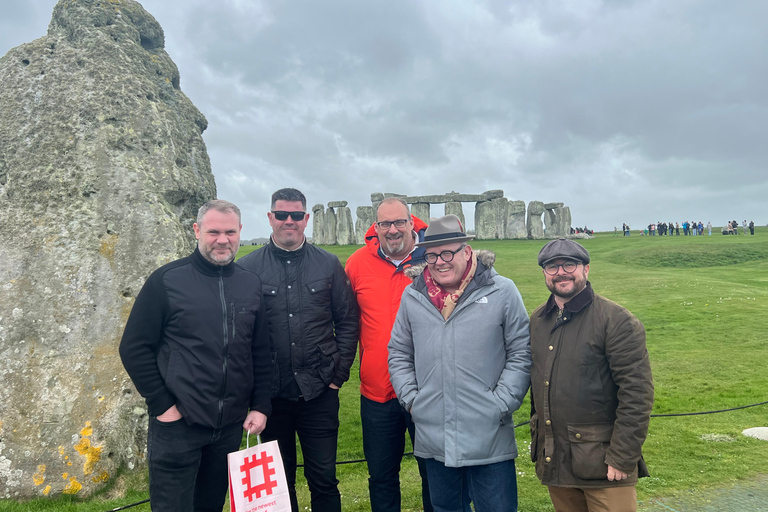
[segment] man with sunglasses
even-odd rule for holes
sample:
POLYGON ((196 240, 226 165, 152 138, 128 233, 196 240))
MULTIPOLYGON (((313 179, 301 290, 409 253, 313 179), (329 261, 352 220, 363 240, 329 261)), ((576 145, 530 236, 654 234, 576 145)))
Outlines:
MULTIPOLYGON (((364 452, 369 472, 369 490, 372 512, 397 512, 401 511, 400 466, 405 446, 405 434, 408 430, 413 443, 415 431, 410 415, 398 402, 390 381, 387 363, 388 352, 387 345, 403 291, 412 281, 406 273, 412 267, 423 264, 424 249, 418 249, 415 244, 423 238, 427 224, 411 214, 407 204, 402 198, 392 197, 383 200, 377 207, 376 221, 365 234, 366 244, 348 258, 345 268, 351 282, 360 310, 360 344, 361 416, 364 452)), ((424 462, 417 457, 422 483, 422 503, 424 512, 432 512, 424 462)))
POLYGON ((558 239, 547 243, 538 254, 538 263, 543 269, 545 283, 551 294, 547 302, 537 308, 531 316, 531 346, 533 361, 531 376, 531 456, 536 465, 537 476, 548 489, 556 511, 611 512, 636 510, 635 485, 639 477, 648 476, 641 449, 646 437, 653 400, 653 386, 644 328, 641 322, 622 306, 594 293, 588 280, 590 257, 586 249, 572 240, 558 239))
POLYGON ((476 512, 517 511, 517 491, 515 460, 517 452, 512 413, 519 408, 529 388, 531 363, 528 316, 521 297, 514 283, 494 270, 495 255, 489 251, 474 251, 466 242, 475 237, 464 234, 458 216, 447 215, 431 222, 419 247, 424 247, 426 265, 414 272, 414 282, 404 292, 389 344, 389 369, 393 387, 402 406, 411 413, 416 429, 414 454, 426 460, 432 506, 438 512, 462 512, 470 510, 470 496, 476 512))
POLYGON ((304 461, 304 470, 311 496, 311 508, 317 512, 341 511, 341 503, 335 469, 339 420, 339 388, 348 380, 358 341, 358 315, 354 295, 339 259, 334 255, 306 242, 304 232, 310 215, 306 211, 306 197, 293 187, 277 190, 272 196, 271 210, 267 215, 273 231, 268 244, 237 261, 240 265, 258 274, 261 278, 270 334, 272 375, 272 414, 262 436, 266 440, 278 440, 288 481, 293 512, 299 512, 295 489, 296 467, 296 435, 301 445, 304 461))

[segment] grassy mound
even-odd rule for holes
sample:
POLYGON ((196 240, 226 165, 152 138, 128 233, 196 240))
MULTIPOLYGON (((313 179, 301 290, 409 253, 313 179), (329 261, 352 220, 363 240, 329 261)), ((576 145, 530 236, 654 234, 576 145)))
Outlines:
POLYGON ((768 259, 768 247, 764 244, 751 243, 734 245, 695 244, 668 246, 646 247, 640 249, 627 249, 614 252, 606 257, 609 262, 617 264, 643 268, 691 268, 720 267, 768 259))

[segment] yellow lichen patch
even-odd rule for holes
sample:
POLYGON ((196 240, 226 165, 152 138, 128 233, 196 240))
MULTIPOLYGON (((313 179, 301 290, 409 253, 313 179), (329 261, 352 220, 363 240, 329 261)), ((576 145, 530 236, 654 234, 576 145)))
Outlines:
POLYGON ((91 446, 91 441, 86 438, 82 438, 74 447, 78 452, 86 458, 83 469, 83 474, 88 475, 92 473, 95 465, 100 459, 100 455, 102 448, 100 447, 91 446))
POLYGON ((91 422, 86 422, 85 427, 80 431, 80 435, 83 436, 91 436, 93 432, 93 430, 91 426, 91 422))
POLYGON ((69 474, 65 472, 66 473, 62 473, 62 478, 66 480, 68 478, 69 474))
POLYGON ((62 492, 64 494, 75 494, 82 489, 82 486, 77 480, 74 476, 69 479, 69 482, 62 492))
POLYGON ((33 482, 34 482, 36 486, 42 485, 44 483, 45 479, 44 472, 45 474, 46 466, 44 465, 38 465, 38 469, 37 473, 33 475, 33 482))
POLYGON ((111 262, 113 262, 115 251, 115 247, 118 241, 118 236, 113 234, 106 234, 101 237, 100 244, 99 253, 106 258, 111 262))
POLYGON ((49 485, 47 485, 43 491, 43 494, 47 496, 50 492, 51 490, 51 486, 49 485))
POLYGON ((63 456, 64 454, 64 448, 63 446, 59 446, 58 449, 59 454, 63 456))
POLYGON ((70 461, 68 461, 67 464, 68 466, 72 466, 72 462, 70 461))
POLYGON ((102 471, 99 475, 92 477, 92 481, 95 483, 103 482, 107 482, 109 479, 109 475, 106 471, 102 471))

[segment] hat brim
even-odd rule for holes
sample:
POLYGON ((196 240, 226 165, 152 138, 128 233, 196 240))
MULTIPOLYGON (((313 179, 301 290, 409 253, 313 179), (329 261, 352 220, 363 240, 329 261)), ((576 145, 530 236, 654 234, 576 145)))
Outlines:
POLYGON ((475 239, 475 235, 467 235, 463 237, 444 238, 444 239, 425 241, 416 243, 415 246, 421 248, 438 246, 451 244, 456 243, 462 243, 471 240, 475 239))
POLYGON ((572 261, 586 265, 588 263, 586 263, 581 259, 576 257, 568 256, 557 256, 550 258, 540 264, 542 268, 552 261, 559 259, 564 259, 572 261))

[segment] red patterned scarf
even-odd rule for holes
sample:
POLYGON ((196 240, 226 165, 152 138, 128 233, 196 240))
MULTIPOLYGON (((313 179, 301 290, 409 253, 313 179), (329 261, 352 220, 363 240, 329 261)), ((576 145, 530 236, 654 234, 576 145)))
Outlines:
POLYGON ((428 266, 424 268, 423 274, 430 300, 440 312, 446 321, 455 308, 460 298, 467 286, 474 276, 477 268, 477 255, 472 250, 470 263, 467 267, 461 280, 459 288, 453 293, 449 293, 435 281, 430 272, 428 266))

